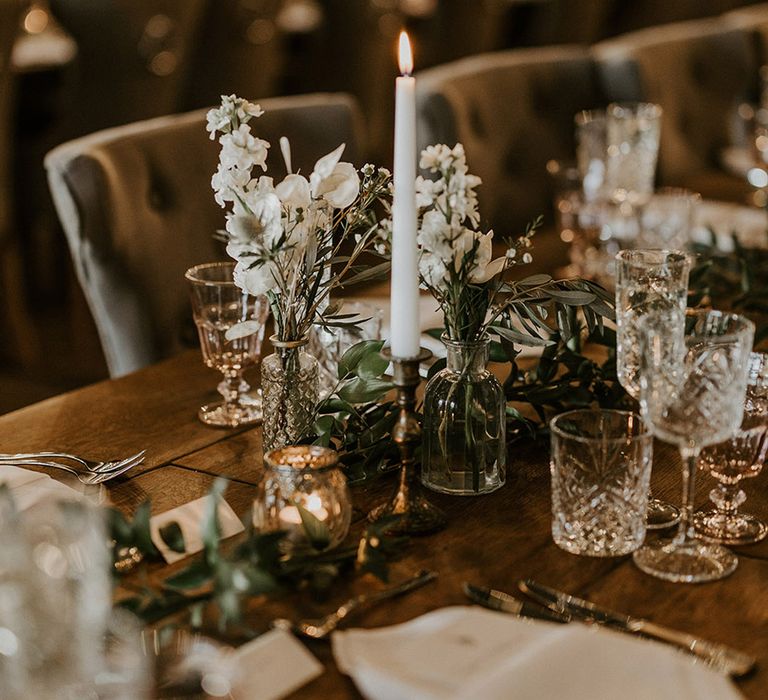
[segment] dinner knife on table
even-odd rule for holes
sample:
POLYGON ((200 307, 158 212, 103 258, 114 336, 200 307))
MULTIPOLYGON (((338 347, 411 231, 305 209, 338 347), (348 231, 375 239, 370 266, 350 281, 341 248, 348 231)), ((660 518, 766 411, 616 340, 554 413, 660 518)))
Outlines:
POLYGON ((551 611, 550 609, 541 605, 519 600, 503 592, 486 587, 477 586, 464 582, 463 589, 466 596, 475 603, 487 608, 520 616, 529 617, 554 622, 565 623, 571 620, 569 615, 551 611))
POLYGON ((555 612, 568 615, 574 620, 605 625, 613 629, 631 634, 636 634, 665 642, 683 649, 699 657, 716 669, 736 677, 744 675, 754 668, 756 661, 753 657, 723 644, 709 641, 684 632, 668 628, 646 620, 615 612, 599 606, 591 602, 548 587, 531 580, 520 580, 518 584, 519 589, 534 600, 555 612))

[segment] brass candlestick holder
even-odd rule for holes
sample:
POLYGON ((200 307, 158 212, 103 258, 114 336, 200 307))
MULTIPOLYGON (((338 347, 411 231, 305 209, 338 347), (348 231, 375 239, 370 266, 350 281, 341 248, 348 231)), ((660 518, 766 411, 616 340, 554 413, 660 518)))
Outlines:
POLYGON ((390 501, 376 507, 368 515, 370 522, 392 515, 401 516, 387 531, 396 534, 423 534, 445 528, 446 518, 443 512, 428 501, 423 494, 416 471, 415 450, 421 439, 421 427, 415 414, 416 390, 420 383, 419 365, 429 359, 433 354, 428 350, 422 348, 419 355, 413 358, 399 358, 393 357, 389 349, 382 351, 382 355, 394 364, 394 381, 397 391, 397 403, 400 408, 399 416, 392 430, 392 438, 399 448, 401 460, 398 487, 390 501))

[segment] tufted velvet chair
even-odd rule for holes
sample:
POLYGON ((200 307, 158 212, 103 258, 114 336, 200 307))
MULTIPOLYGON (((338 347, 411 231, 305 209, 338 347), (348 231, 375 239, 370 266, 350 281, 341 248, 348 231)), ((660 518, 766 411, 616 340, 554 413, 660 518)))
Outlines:
POLYGON ((69 132, 75 135, 86 134, 98 129, 177 112, 189 69, 191 47, 202 21, 207 0, 51 0, 51 8, 64 27, 72 34, 78 45, 74 93, 71 104, 76 110, 70 116, 69 132))
MULTIPOLYGON (((113 128, 63 145, 50 152, 46 158, 49 183, 83 290, 91 308, 111 375, 118 377, 176 352, 194 338, 184 271, 194 264, 224 257, 223 245, 214 240, 213 234, 224 226, 224 212, 215 204, 209 183, 218 163, 218 143, 209 140, 205 127, 205 110, 113 128)), ((277 179, 285 174, 277 141, 282 134, 291 139, 294 169, 310 172, 316 160, 346 141, 345 158, 358 164, 361 151, 361 121, 356 103, 346 95, 317 94, 260 101, 266 113, 252 124, 254 133, 272 143, 267 172, 277 179)))
POLYGON ((660 104, 664 111, 659 162, 659 181, 664 184, 687 186, 708 196, 741 200, 750 188, 741 179, 725 174, 718 166, 720 151, 729 144, 729 125, 736 108, 749 94, 757 69, 751 36, 745 31, 730 28, 719 20, 702 20, 670 24, 625 35, 593 46, 593 51, 602 88, 609 100, 617 101, 648 101, 660 104))
POLYGON ((546 47, 484 54, 423 71, 418 74, 417 89, 418 140, 421 148, 434 143, 454 144, 460 140, 465 146, 470 171, 480 176, 484 183, 478 190, 482 214, 499 236, 518 233, 526 223, 539 214, 551 211, 553 194, 546 166, 549 159, 572 159, 574 154, 573 117, 578 111, 594 106, 598 100, 589 51, 579 47, 546 47))

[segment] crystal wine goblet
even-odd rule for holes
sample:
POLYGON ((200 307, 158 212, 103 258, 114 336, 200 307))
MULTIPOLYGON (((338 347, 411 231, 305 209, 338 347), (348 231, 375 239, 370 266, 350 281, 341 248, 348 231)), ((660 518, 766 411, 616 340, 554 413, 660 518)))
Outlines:
POLYGON ((606 175, 607 184, 615 201, 627 204, 630 209, 642 205, 649 200, 653 192, 656 166, 659 150, 662 110, 659 105, 650 103, 614 103, 609 105, 606 111, 607 120, 606 125, 607 144, 606 175))
POLYGON ((736 568, 738 561, 734 554, 721 545, 704 543, 696 539, 692 515, 696 467, 701 449, 729 438, 741 424, 746 390, 749 357, 754 335, 754 324, 742 316, 718 311, 692 311, 686 315, 676 309, 651 312, 640 323, 641 350, 640 395, 641 413, 655 436, 677 446, 683 459, 683 483, 682 510, 678 531, 672 539, 645 545, 634 553, 634 560, 640 569, 656 577, 676 582, 702 582, 720 579, 728 575, 736 568))
POLYGON ((190 284, 193 315, 198 330, 204 364, 222 372, 224 379, 217 387, 224 401, 202 406, 197 415, 204 424, 223 427, 234 427, 260 422, 262 418, 261 390, 251 393, 251 387, 242 376, 246 369, 257 364, 260 358, 265 325, 268 314, 268 303, 265 297, 250 296, 235 285, 233 280, 234 262, 219 262, 198 265, 189 269, 184 275, 190 284), (235 334, 236 337, 227 338, 227 331, 244 322, 251 322, 251 328, 243 327, 247 334, 235 334))
MULTIPOLYGON (((660 310, 678 310, 682 315, 686 306, 690 261, 684 253, 677 251, 655 250, 623 250, 616 257, 617 372, 619 381, 630 396, 638 400, 640 391, 639 378, 640 363, 639 324, 642 318, 650 312, 660 310)), ((680 513, 675 506, 650 495, 647 518, 647 528, 654 529, 669 527, 678 521, 680 513)))
POLYGON ((700 455, 699 468, 709 472, 719 483, 710 493, 710 499, 715 505, 714 509, 698 511, 694 516, 696 531, 705 540, 729 545, 751 544, 762 540, 768 533, 768 524, 752 515, 738 511, 747 498, 740 486, 741 480, 759 475, 768 449, 768 354, 752 353, 750 357, 744 413, 741 426, 729 440, 704 449, 700 455))

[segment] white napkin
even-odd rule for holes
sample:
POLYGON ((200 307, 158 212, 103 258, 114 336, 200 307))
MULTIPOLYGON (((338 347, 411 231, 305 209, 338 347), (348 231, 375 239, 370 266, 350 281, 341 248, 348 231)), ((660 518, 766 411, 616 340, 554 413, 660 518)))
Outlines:
MULTIPOLYGON (((212 496, 208 495, 153 517, 150 521, 150 529, 152 540, 165 559, 167 563, 173 563, 199 551, 203 550, 203 544, 200 528, 200 524, 207 509, 208 502, 212 496), (175 552, 167 546, 160 535, 159 530, 163 527, 174 521, 178 523, 184 537, 185 553, 175 552)), ((221 539, 225 539, 243 531, 245 527, 227 502, 222 499, 219 504, 218 511, 219 522, 221 529, 221 539)))
POLYGON ((48 497, 57 498, 63 500, 75 500, 83 497, 80 492, 53 478, 46 474, 10 465, 1 465, 0 470, 0 483, 5 483, 10 488, 16 507, 20 511, 24 511, 36 503, 48 497))
POLYGON ((351 630, 333 633, 333 653, 341 672, 351 676, 361 693, 370 700, 433 700, 508 699, 523 700, 619 698, 637 700, 731 700, 742 697, 727 679, 689 656, 664 645, 602 629, 573 623, 565 625, 536 621, 478 608, 457 606, 440 609, 400 625, 372 630, 351 630))

